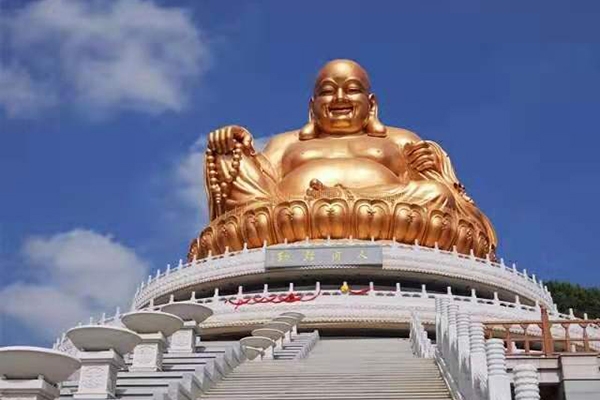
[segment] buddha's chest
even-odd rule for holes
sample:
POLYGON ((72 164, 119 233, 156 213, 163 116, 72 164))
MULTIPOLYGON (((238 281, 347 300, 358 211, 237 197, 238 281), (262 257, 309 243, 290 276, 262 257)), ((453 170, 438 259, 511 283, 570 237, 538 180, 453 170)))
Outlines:
POLYGON ((338 137, 320 138, 298 142, 291 146, 284 154, 282 165, 284 174, 292 171, 306 164, 318 160, 328 160, 332 159, 355 160, 358 164, 362 160, 368 160, 382 165, 395 172, 401 167, 402 161, 402 156, 401 151, 395 143, 386 138, 377 138, 365 135, 358 137, 338 137))

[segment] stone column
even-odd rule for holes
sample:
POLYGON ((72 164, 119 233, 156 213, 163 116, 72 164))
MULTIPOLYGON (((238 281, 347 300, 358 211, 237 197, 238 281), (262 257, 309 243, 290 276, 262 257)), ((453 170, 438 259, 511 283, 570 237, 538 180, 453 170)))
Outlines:
POLYGON ((511 398, 510 382, 506 370, 506 358, 504 344, 501 339, 488 339, 486 343, 486 351, 488 370, 488 390, 489 400, 510 400, 511 398))
POLYGON ((117 374, 119 370, 125 368, 125 363, 122 356, 112 349, 111 350, 90 352, 80 351, 78 356, 82 364, 80 372, 80 376, 78 390, 74 395, 74 399, 112 399, 116 397, 115 392, 116 388, 117 374))
POLYGON ((539 382, 537 369, 533 364, 522 363, 516 365, 513 370, 513 373, 515 400, 540 400, 539 382))
POLYGON ((199 334, 199 327, 197 322, 193 320, 189 320, 184 322, 183 328, 177 331, 171 336, 170 341, 169 348, 169 352, 184 352, 191 353, 195 352, 196 339, 199 334))
POLYGON ((134 348, 130 371, 139 372, 146 372, 161 371, 162 369, 163 354, 165 350, 167 341, 164 335, 160 332, 157 333, 141 334, 142 342, 134 348))

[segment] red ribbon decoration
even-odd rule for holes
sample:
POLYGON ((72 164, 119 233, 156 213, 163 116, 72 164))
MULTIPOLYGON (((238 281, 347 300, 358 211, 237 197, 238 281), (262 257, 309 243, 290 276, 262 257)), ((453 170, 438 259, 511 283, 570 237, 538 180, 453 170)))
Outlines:
MULTIPOLYGON (((306 302, 314 300, 321 295, 320 291, 310 297, 306 297, 306 295, 301 293, 273 294, 266 297, 262 296, 258 297, 252 297, 247 299, 235 300, 227 299, 226 302, 235 306, 236 310, 243 305, 247 305, 271 303, 275 304, 284 303, 306 302)), ((349 295, 365 295, 371 290, 369 288, 358 290, 350 290, 349 295)))
POLYGON ((354 290, 349 290, 349 294, 354 295, 363 295, 367 294, 370 290, 370 288, 364 288, 366 289, 354 290))
POLYGON ((230 304, 235 305, 235 309, 236 309, 243 305, 263 304, 268 303, 278 304, 281 303, 307 302, 316 299, 321 293, 320 291, 310 297, 306 297, 305 294, 298 293, 276 294, 269 295, 268 297, 252 297, 247 299, 235 300, 228 299, 227 302, 230 304))

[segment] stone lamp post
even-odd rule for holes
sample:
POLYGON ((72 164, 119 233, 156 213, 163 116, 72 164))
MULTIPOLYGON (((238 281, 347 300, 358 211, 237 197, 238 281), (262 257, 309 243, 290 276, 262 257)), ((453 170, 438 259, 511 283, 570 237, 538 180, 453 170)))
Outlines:
POLYGON ((177 331, 171 336, 169 348, 169 352, 184 352, 191 353, 195 352, 196 340, 200 333, 198 324, 202 322, 211 316, 213 312, 210 308, 194 302, 177 302, 169 303, 162 307, 160 311, 175 315, 182 319, 184 322, 183 328, 177 331))
POLYGON ((0 348, 0 399, 29 400, 53 400, 60 395, 58 384, 66 379, 81 367, 81 362, 76 358, 61 352, 44 348, 20 346, 0 348))
POLYGON ((74 399, 108 399, 115 398, 117 375, 119 370, 125 368, 125 363, 122 356, 129 353, 142 341, 142 337, 129 329, 111 326, 95 325, 73 327, 65 334, 79 351, 78 355, 81 360, 81 369, 78 390, 74 395, 74 399))
POLYGON ((179 317, 169 313, 154 311, 139 311, 126 314, 122 316, 121 321, 127 328, 138 333, 142 337, 142 342, 135 347, 133 351, 133 361, 129 371, 146 372, 161 371, 163 354, 165 350, 167 342, 167 338, 183 327, 184 321, 179 317))

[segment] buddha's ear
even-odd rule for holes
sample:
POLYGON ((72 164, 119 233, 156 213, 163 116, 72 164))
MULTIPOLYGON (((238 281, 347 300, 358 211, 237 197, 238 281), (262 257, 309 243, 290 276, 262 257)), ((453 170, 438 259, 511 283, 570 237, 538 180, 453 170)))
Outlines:
POLYGON ((314 99, 312 96, 309 102, 309 122, 300 130, 299 135, 299 140, 307 140, 316 138, 317 132, 316 126, 314 120, 315 120, 313 112, 313 107, 314 99))
POLYGON ((385 137, 387 135, 386 128, 381 122, 378 117, 378 105, 376 97, 372 92, 369 96, 370 107, 369 116, 365 129, 369 136, 381 137, 385 137))

